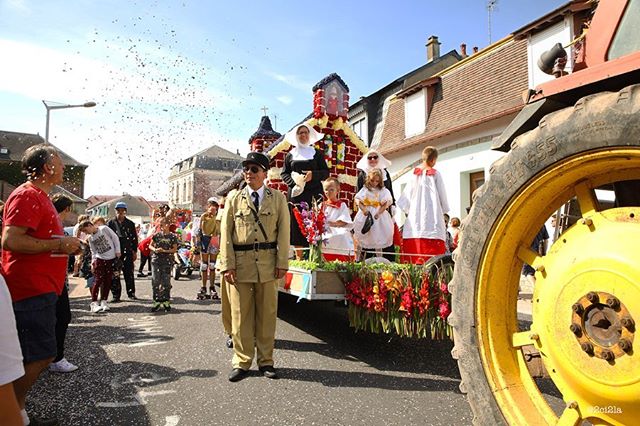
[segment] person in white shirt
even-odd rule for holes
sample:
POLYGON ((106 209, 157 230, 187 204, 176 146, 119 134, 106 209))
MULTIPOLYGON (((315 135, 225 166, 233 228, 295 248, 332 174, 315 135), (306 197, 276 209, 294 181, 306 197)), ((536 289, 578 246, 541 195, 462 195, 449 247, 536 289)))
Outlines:
POLYGON ((396 202, 397 206, 404 211, 407 216, 403 230, 403 250, 402 263, 422 264, 432 257, 446 253, 446 228, 443 215, 449 211, 448 203, 442 175, 434 168, 438 155, 436 148, 429 146, 424 149, 422 153, 423 164, 413 170, 413 176, 400 197, 396 202))
POLYGON ((322 254, 326 261, 340 260, 341 261, 348 261, 353 259, 354 249, 354 245, 351 230, 353 227, 353 222, 351 218, 349 208, 345 202, 338 199, 338 195, 340 191, 340 184, 337 178, 333 177, 329 177, 323 182, 323 186, 326 199, 323 204, 325 218, 328 228, 323 236, 322 254))
POLYGON ((117 234, 106 225, 97 225, 90 221, 86 221, 81 224, 81 230, 90 236, 88 240, 92 254, 92 269, 95 279, 93 287, 91 289, 92 301, 90 307, 91 313, 104 312, 109 310, 107 300, 115 270, 117 261, 121 256, 120 242, 117 234), (100 301, 98 304, 98 295, 100 295, 100 301))
MULTIPOLYGON (((80 231, 80 224, 85 221, 89 219, 89 215, 79 215, 77 221, 77 222, 74 226, 72 235, 78 238, 84 242, 88 236, 80 231)), ((83 257, 81 253, 80 255, 75 256, 73 271, 73 277, 79 277, 79 272, 83 257)))
POLYGON ((364 258, 375 257, 381 257, 382 250, 392 245, 393 241, 394 223, 387 209, 392 203, 392 199, 391 194, 388 189, 384 187, 382 171, 379 169, 373 169, 367 173, 367 175, 364 186, 354 197, 356 203, 359 210, 354 220, 354 236, 358 244, 358 250, 362 253, 364 258), (373 218, 373 224, 369 230, 362 231, 369 215, 373 218))
POLYGON ((13 381, 25 375, 22 353, 18 337, 15 318, 10 294, 6 285, 4 278, 0 274, 0 324, 3 324, 0 328, 0 424, 5 425, 22 425, 23 423, 21 412, 14 390, 13 381))

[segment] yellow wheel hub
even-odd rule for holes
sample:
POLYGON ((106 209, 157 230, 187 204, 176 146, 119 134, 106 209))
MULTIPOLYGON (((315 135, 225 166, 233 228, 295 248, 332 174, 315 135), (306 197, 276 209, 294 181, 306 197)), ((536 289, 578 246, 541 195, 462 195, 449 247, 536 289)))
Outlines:
POLYGON ((618 147, 583 153, 557 163, 537 175, 514 196, 501 212, 484 246, 477 276, 476 309, 478 346, 488 382, 504 417, 509 424, 579 424, 587 418, 592 424, 632 424, 640 418, 640 341, 635 335, 635 325, 640 319, 640 257, 637 246, 640 239, 640 207, 601 210, 593 189, 608 183, 640 178, 640 149, 618 147), (574 197, 578 199, 582 218, 556 241, 546 256, 540 256, 528 247, 545 220, 560 206, 574 197), (521 347, 533 344, 539 351, 552 380, 562 395, 567 407, 559 416, 550 408, 528 371, 521 347), (532 265, 537 271, 533 301, 531 330, 523 331, 518 328, 517 315, 518 283, 523 262, 532 265))
POLYGON ((640 345, 634 340, 635 322, 631 312, 640 312, 640 270, 635 245, 640 239, 640 222, 635 216, 639 208, 610 209, 602 213, 592 213, 563 234, 542 261, 543 269, 538 272, 534 293, 533 318, 550 319, 543 324, 535 320, 535 331, 539 335, 538 348, 543 354, 546 367, 565 400, 574 404, 586 414, 612 414, 637 409, 640 396, 640 363, 634 352, 638 352, 640 345))

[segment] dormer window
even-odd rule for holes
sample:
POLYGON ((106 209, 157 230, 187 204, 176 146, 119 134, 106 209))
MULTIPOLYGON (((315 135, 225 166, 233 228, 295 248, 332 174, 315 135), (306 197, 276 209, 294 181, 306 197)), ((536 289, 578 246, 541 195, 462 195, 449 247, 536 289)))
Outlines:
POLYGON ((417 92, 410 95, 405 98, 405 137, 408 138, 423 133, 426 126, 426 89, 423 88, 417 92))

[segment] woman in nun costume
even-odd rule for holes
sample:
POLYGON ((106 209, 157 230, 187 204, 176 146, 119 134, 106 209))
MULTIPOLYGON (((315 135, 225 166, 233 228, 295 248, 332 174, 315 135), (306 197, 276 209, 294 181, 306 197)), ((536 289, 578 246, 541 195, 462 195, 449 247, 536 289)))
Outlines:
MULTIPOLYGON (((282 180, 288 185, 287 197, 289 202, 295 204, 300 210, 300 203, 305 202, 310 207, 314 201, 323 202, 323 190, 322 183, 329 175, 329 170, 324 158, 324 154, 321 150, 317 150, 313 145, 325 136, 321 133, 317 132, 314 128, 306 124, 300 124, 293 129, 284 137, 294 148, 286 155, 281 175, 282 180)), ((308 247, 308 242, 303 235, 293 214, 291 214, 291 232, 290 242, 296 249, 296 257, 301 258, 300 247, 308 247)), ((290 205, 290 213, 292 213, 290 205)))

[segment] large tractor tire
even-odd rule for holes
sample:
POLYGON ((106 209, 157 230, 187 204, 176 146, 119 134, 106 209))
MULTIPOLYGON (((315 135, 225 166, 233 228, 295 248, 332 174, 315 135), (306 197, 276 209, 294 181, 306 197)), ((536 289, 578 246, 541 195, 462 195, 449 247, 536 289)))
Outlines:
POLYGON ((615 93, 601 93, 582 98, 575 106, 552 113, 542 119, 537 128, 516 138, 510 152, 491 166, 489 179, 474 195, 473 208, 463 222, 461 244, 454 254, 455 274, 450 286, 454 304, 449 321, 454 328, 455 345, 451 355, 457 358, 462 380, 460 387, 466 393, 474 415, 474 424, 487 425, 581 424, 586 420, 593 424, 637 425, 640 418, 640 339, 634 339, 640 316, 640 204, 605 209, 594 188, 618 186, 640 179, 640 85, 634 85, 615 93), (544 257, 529 248, 540 227, 561 205, 573 199, 578 201, 581 218, 554 243, 544 257), (528 370, 522 348, 532 345, 537 349, 554 385, 564 401, 560 407, 552 407, 528 370), (530 329, 525 329, 517 319, 518 286, 523 262, 536 268, 530 329))

